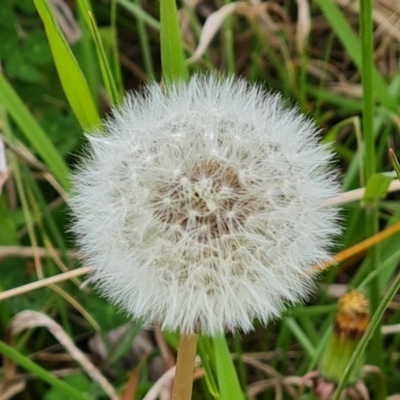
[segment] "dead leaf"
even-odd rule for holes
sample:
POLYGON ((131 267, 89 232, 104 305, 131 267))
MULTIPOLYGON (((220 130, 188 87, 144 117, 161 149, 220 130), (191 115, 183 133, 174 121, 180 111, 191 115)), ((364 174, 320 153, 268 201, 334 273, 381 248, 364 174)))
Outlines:
POLYGON ((81 37, 81 32, 78 24, 69 6, 62 0, 50 0, 50 5, 56 18, 58 23, 66 38, 69 44, 73 44, 78 41, 81 37))
POLYGON ((0 385, 0 400, 7 400, 11 399, 17 394, 21 392, 25 389, 26 383, 24 380, 20 381, 5 385, 4 385, 3 381, 0 385))
POLYGON ((310 13, 309 4, 308 0, 297 0, 298 10, 298 14, 296 30, 296 45, 298 53, 302 54, 303 50, 308 39, 309 34, 311 27, 311 20, 310 13))
POLYGON ((226 17, 227 17, 233 13, 253 18, 257 17, 261 12, 265 12, 269 5, 267 3, 255 4, 250 4, 243 2, 234 2, 223 6, 218 10, 212 13, 207 19, 203 27, 200 38, 199 44, 192 57, 187 60, 188 64, 194 62, 201 58, 216 33, 222 25, 226 17))

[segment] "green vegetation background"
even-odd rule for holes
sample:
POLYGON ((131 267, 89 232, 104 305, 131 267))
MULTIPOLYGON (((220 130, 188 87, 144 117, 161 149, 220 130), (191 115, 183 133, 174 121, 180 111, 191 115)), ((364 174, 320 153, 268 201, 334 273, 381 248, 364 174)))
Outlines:
MULTIPOLYGON (((343 192, 369 185, 363 200, 343 204, 343 234, 334 245, 333 252, 342 251, 398 222, 400 213, 398 195, 385 193, 394 176, 389 159, 388 148, 398 146, 400 87, 398 10, 386 10, 383 2, 360 1, 362 7, 338 6, 345 1, 317 0, 311 2, 273 1, 271 5, 236 6, 228 1, 199 1, 196 7, 187 3, 178 4, 181 39, 177 27, 177 16, 166 0, 161 22, 158 2, 133 0, 56 2, 67 7, 54 9, 44 0, 2 0, 0 7, 0 138, 6 145, 8 178, 2 185, 0 204, 0 316, 1 352, 23 368, 16 371, 4 360, 0 372, 3 392, 19 382, 25 383, 17 398, 26 399, 107 398, 104 387, 77 364, 47 329, 28 328, 11 340, 9 328, 13 317, 26 310, 41 312, 55 319, 77 346, 89 355, 118 392, 127 393, 126 384, 137 378, 135 385, 136 398, 140 400, 154 383, 152 361, 162 359, 166 366, 171 359, 160 346, 164 339, 151 339, 152 351, 138 368, 138 360, 127 360, 125 355, 142 333, 140 326, 121 315, 90 287, 81 288, 82 276, 34 290, 27 284, 78 268, 73 239, 68 231, 69 218, 66 200, 69 187, 69 173, 85 143, 83 132, 100 126, 100 119, 108 113, 111 105, 120 103, 125 91, 138 88, 145 80, 175 79, 195 71, 218 70, 223 73, 234 73, 256 81, 298 103, 302 111, 313 117, 322 129, 322 141, 333 144, 342 174, 343 192), (181 61, 194 55, 202 33, 207 32, 205 20, 225 5, 233 10, 221 23, 203 55, 189 65, 181 61), (88 348, 88 339, 95 336, 103 338, 109 355, 103 360, 97 348, 88 348), (126 324, 127 329, 121 340, 113 344, 108 333, 126 324), (392 22, 392 31, 375 16, 380 13, 392 22), (60 24, 66 17, 69 30, 60 29, 60 24), (67 367, 73 371, 64 375, 60 371, 67 367), (60 373, 58 380, 48 372, 60 373), (34 373, 38 378, 27 375, 26 371, 34 373)), ((230 348, 235 354, 236 378, 224 340, 200 339, 199 351, 206 374, 195 385, 194 399, 241 399, 241 392, 251 392, 257 383, 271 380, 256 399, 273 399, 281 389, 283 398, 315 398, 309 389, 290 391, 283 378, 300 377, 317 368, 320 355, 326 345, 336 308, 335 290, 362 289, 368 296, 376 323, 371 330, 371 342, 366 355, 367 362, 382 368, 378 378, 365 380, 377 399, 400 391, 399 334, 381 335, 381 325, 395 325, 400 315, 395 295, 398 284, 399 234, 395 233, 368 252, 355 253, 351 259, 323 273, 318 288, 309 304, 296 307, 266 329, 260 326, 252 335, 226 338, 230 348), (263 370, 256 361, 265 363, 271 370, 263 370)), ((176 334, 166 334, 165 339, 173 348, 177 342, 176 334)))

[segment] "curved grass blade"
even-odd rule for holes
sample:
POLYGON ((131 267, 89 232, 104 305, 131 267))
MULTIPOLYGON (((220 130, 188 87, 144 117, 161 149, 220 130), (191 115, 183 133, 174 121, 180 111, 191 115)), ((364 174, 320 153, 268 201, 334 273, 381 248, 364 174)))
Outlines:
POLYGON ((27 108, 23 103, 18 95, 8 82, 2 73, 0 73, 0 102, 5 108, 38 154, 39 154, 50 170, 58 180, 65 190, 69 188, 69 176, 70 172, 67 165, 54 146, 46 134, 27 108))
POLYGON ((33 0, 36 8, 43 22, 50 47, 63 88, 69 103, 74 113, 83 129, 87 130, 100 125, 100 118, 88 85, 86 80, 66 40, 58 26, 49 5, 45 0, 33 0))
POLYGON ((385 260, 381 262, 378 268, 377 268, 365 278, 362 282, 357 285, 357 289, 360 290, 365 290, 365 289, 371 281, 384 273, 386 269, 392 267, 393 263, 399 264, 398 263, 400 259, 400 249, 393 254, 385 260))
POLYGON ((291 331, 292 333, 297 339, 304 348, 310 357, 312 358, 316 357, 316 349, 313 345, 308 337, 305 333, 300 327, 295 320, 291 317, 287 317, 286 319, 285 317, 285 323, 291 331))
POLYGON ((219 399, 220 395, 218 389, 214 376, 214 374, 209 356, 213 356, 212 345, 209 337, 199 336, 198 349, 198 353, 200 357, 205 373, 204 377, 205 379, 206 385, 211 396, 215 399, 219 399))
POLYGON ((85 400, 89 398, 83 394, 78 390, 58 378, 40 366, 5 343, 0 340, 0 352, 6 357, 12 360, 19 365, 25 369, 31 372, 58 390, 65 395, 64 399, 85 400))

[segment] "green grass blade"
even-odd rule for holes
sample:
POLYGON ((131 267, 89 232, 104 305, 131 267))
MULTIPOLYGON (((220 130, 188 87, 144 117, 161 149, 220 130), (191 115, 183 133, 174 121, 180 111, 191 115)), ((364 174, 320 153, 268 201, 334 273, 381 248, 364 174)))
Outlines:
POLYGON ((44 0, 34 0, 36 8, 43 22, 50 47, 55 63, 64 91, 74 113, 83 129, 90 129, 100 124, 100 118, 89 88, 86 80, 66 40, 58 26, 48 3, 44 0))
POLYGON ((310 357, 313 358, 316 356, 316 350, 315 348, 308 337, 293 318, 291 317, 287 317, 284 321, 291 331, 293 333, 304 348, 310 357))
POLYGON ((214 346, 214 354, 216 361, 217 378, 220 392, 221 395, 220 400, 244 400, 244 396, 238 379, 227 343, 225 338, 221 336, 217 336, 212 339, 214 346))
POLYGON ((103 80, 107 93, 112 105, 117 105, 122 102, 122 98, 118 92, 116 84, 106 56, 102 42, 93 14, 89 10, 89 17, 90 27, 93 37, 96 48, 103 80))
POLYGON ((122 76, 121 66, 119 60, 118 40, 117 29, 117 0, 111 0, 111 9, 110 13, 111 27, 110 25, 111 31, 111 44, 110 42, 111 50, 112 66, 118 90, 122 98, 124 94, 124 88, 122 76))
POLYGON ((198 345, 198 353, 201 359, 202 364, 205 373, 204 376, 207 388, 212 397, 216 399, 220 397, 218 389, 214 375, 211 363, 208 357, 209 354, 213 352, 211 351, 213 350, 207 351, 208 347, 208 343, 210 342, 210 338, 201 336, 200 335, 198 345))
POLYGON ((88 12, 92 11, 91 4, 85 0, 77 0, 77 15, 81 32, 81 37, 80 41, 81 53, 79 55, 75 53, 81 70, 88 84, 93 99, 96 103, 97 109, 99 104, 99 73, 100 73, 97 62, 98 58, 94 48, 92 34, 90 30, 90 25, 88 12))
POLYGON ((400 272, 398 274, 376 310, 364 335, 360 341, 350 360, 342 377, 338 385, 335 393, 332 400, 339 400, 342 392, 346 386, 347 381, 354 366, 357 363, 364 352, 369 341, 373 335, 377 327, 379 327, 381 321, 385 311, 396 294, 400 288, 400 272))
MULTIPOLYGON (((373 48, 373 22, 372 18, 373 8, 373 0, 363 0, 360 4, 361 63, 362 103, 363 104, 362 121, 362 127, 365 145, 363 157, 366 182, 371 185, 376 183, 376 179, 371 183, 377 168, 377 150, 375 146, 374 123, 374 89, 378 92, 378 86, 374 85, 373 48)), ((371 345, 368 356, 368 361, 373 363, 380 368, 384 368, 384 345, 380 327, 381 322, 380 318, 377 322, 377 329, 373 331, 371 338, 371 345)), ((379 229, 379 222, 377 205, 376 202, 366 210, 367 224, 366 224, 368 236, 372 236, 378 233, 379 229)), ((380 288, 378 277, 369 283, 368 294, 370 305, 370 312, 373 313, 378 309, 380 302, 380 288)), ((373 246, 368 252, 368 266, 366 269, 370 273, 374 272, 380 263, 379 246, 373 246)), ((375 376, 372 383, 373 394, 376 399, 386 398, 385 390, 375 376)), ((386 179, 387 189, 389 184, 386 179)))
POLYGON ((79 9, 80 14, 85 24, 85 30, 87 26, 91 33, 90 44, 92 46, 92 37, 94 41, 100 65, 101 72, 103 80, 107 93, 112 104, 119 104, 122 100, 124 92, 122 82, 121 72, 119 64, 117 43, 116 26, 116 0, 111 0, 111 38, 110 43, 111 51, 112 69, 108 63, 103 44, 90 2, 87 0, 77 0, 77 4, 79 9))
POLYGON ((55 376, 31 360, 3 342, 4 341, 0 341, 0 353, 6 357, 12 360, 17 364, 27 370, 31 372, 64 394, 66 400, 68 399, 81 400, 86 400, 89 398, 78 390, 59 379, 55 376))
POLYGON ((188 71, 185 63, 181 39, 175 0, 162 0, 160 3, 160 12, 161 30, 160 34, 161 50, 161 56, 163 76, 166 81, 185 80, 188 78, 188 71))
MULTIPOLYGON (((100 72, 98 67, 97 56, 93 43, 92 35, 86 21, 86 17, 79 6, 77 9, 77 17, 81 33, 81 37, 76 47, 76 51, 75 55, 79 63, 80 68, 88 84, 92 97, 96 103, 97 108, 100 101, 100 94, 98 89, 100 72)), ((87 9, 84 13, 87 14, 87 9)))
MULTIPOLYGON (((153 62, 150 49, 151 49, 149 38, 147 32, 147 28, 143 20, 137 17, 137 26, 140 43, 143 60, 144 67, 148 78, 154 79, 155 76, 153 62)), ((141 0, 135 0, 136 4, 140 7, 141 0)))
POLYGON ((379 267, 377 268, 364 279, 361 283, 357 285, 357 290, 365 290, 370 282, 383 274, 384 274, 386 269, 392 267, 393 263, 399 264, 398 263, 400 259, 400 250, 398 250, 384 261, 380 263, 379 267))
MULTIPOLYGON (((226 62, 226 70, 230 75, 235 73, 235 59, 234 40, 233 23, 231 14, 225 18, 224 25, 225 52, 226 62)), ((228 4, 232 1, 228 0, 224 0, 224 5, 228 4)))
POLYGON ((391 149, 389 149, 389 155, 390 159, 395 171, 398 178, 399 180, 400 178, 400 164, 393 150, 391 149))
POLYGON ((90 20, 90 13, 94 14, 90 3, 88 0, 77 0, 77 4, 81 13, 82 16, 86 24, 86 26, 90 28, 91 25, 90 20))
MULTIPOLYGON (((353 61, 359 70, 361 70, 362 66, 361 45, 357 37, 343 14, 338 7, 334 0, 317 0, 318 5, 331 25, 337 36, 353 61)), ((398 106, 394 96, 391 95, 387 86, 384 80, 377 70, 374 67, 373 72, 373 78, 374 88, 381 103, 391 110, 397 113, 397 108, 398 106)))
POLYGON ((389 187, 391 183, 395 177, 394 173, 388 172, 390 173, 379 173, 373 174, 367 183, 363 199, 362 200, 362 206, 373 207, 377 205, 378 200, 382 199, 387 194, 389 187))
POLYGON ((0 73, 0 102, 5 108, 35 150, 37 152, 60 183, 64 189, 68 189, 69 185, 69 176, 70 172, 68 167, 50 140, 14 90, 8 82, 2 73, 0 73))
POLYGON ((136 4, 135 4, 128 0, 117 0, 118 4, 120 5, 137 18, 141 20, 147 24, 150 27, 158 31, 160 30, 160 23, 150 15, 144 11, 141 7, 136 4))
POLYGON ((241 336, 237 335, 233 336, 234 345, 234 349, 236 356, 236 367, 239 380, 242 388, 246 388, 247 386, 247 375, 246 368, 245 364, 243 360, 243 349, 242 340, 241 336))

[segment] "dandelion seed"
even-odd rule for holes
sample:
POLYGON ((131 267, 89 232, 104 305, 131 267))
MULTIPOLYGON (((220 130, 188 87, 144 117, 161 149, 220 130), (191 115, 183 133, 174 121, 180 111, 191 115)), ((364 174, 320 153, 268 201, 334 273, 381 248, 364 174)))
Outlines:
POLYGON ((190 334, 199 330, 208 335, 220 334, 229 329, 250 331, 256 318, 265 323, 280 314, 287 303, 294 303, 306 297, 313 284, 313 266, 329 259, 328 250, 333 236, 338 233, 336 209, 324 207, 323 203, 339 191, 335 176, 330 167, 332 154, 318 142, 318 131, 310 120, 285 105, 280 96, 266 93, 258 86, 249 87, 244 80, 209 76, 195 76, 187 83, 174 83, 163 89, 154 83, 147 86, 142 94, 129 94, 120 109, 114 111, 114 118, 105 121, 106 137, 89 137, 90 145, 87 157, 74 177, 75 189, 71 202, 75 218, 74 230, 77 234, 86 261, 94 267, 94 277, 105 296, 133 317, 151 323, 160 322, 163 328, 190 334))

